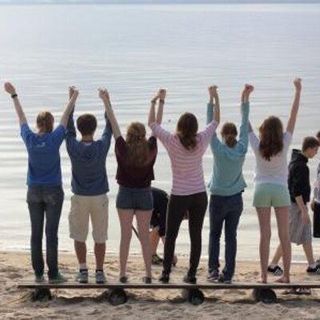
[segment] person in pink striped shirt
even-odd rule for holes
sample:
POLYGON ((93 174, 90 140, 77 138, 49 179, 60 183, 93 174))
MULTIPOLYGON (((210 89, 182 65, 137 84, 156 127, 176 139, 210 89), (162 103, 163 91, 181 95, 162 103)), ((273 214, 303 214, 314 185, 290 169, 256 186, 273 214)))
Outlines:
MULTIPOLYGON (((191 113, 184 113, 178 121, 175 134, 170 133, 161 127, 160 123, 156 121, 149 121, 149 125, 152 130, 154 136, 158 138, 167 150, 171 163, 173 178, 171 194, 168 205, 167 218, 167 227, 165 239, 163 269, 162 274, 159 280, 164 283, 168 283, 175 247, 175 243, 182 220, 186 211, 189 213, 189 231, 191 243, 190 264, 188 273, 184 278, 184 282, 191 283, 196 283, 196 274, 201 254, 201 234, 204 217, 208 203, 203 173, 202 158, 218 125, 219 111, 216 107, 214 120, 202 131, 198 132, 198 122, 196 116, 191 113)), ((209 94, 213 93, 215 87, 209 87, 209 94)), ((163 110, 158 110, 158 113, 162 113, 163 110)), ((163 109, 163 104, 158 106, 163 109)))

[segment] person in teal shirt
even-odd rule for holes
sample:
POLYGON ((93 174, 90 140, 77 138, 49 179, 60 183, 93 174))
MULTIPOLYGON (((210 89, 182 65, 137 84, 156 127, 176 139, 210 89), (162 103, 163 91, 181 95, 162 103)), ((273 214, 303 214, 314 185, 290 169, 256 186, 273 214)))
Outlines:
MULTIPOLYGON (((227 283, 231 283, 235 268, 235 262, 237 247, 237 229, 240 217, 243 210, 243 206, 242 193, 246 186, 242 171, 246 153, 248 148, 249 97, 254 88, 250 85, 245 85, 241 99, 241 110, 242 118, 241 122, 239 140, 236 139, 238 134, 235 124, 228 122, 224 124, 221 131, 222 141, 214 134, 210 144, 214 158, 212 179, 209 184, 209 189, 211 194, 209 207, 210 219, 209 252, 208 275, 208 281, 217 281, 227 283), (225 265, 221 274, 219 271, 220 238, 222 233, 223 223, 225 226, 225 265)), ((219 123, 220 117, 219 97, 217 91, 217 86, 209 87, 210 99, 207 110, 207 123, 212 121, 213 115, 219 123), (215 107, 211 108, 215 101, 215 107)))

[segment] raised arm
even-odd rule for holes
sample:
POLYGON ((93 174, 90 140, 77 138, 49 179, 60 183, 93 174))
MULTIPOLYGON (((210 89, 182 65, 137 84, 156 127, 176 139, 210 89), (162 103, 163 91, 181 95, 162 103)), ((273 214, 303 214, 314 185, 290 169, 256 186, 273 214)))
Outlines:
POLYGON ((14 86, 9 82, 7 82, 4 84, 4 88, 6 92, 10 94, 12 99, 13 99, 15 109, 18 116, 20 125, 21 125, 28 122, 24 113, 14 86))
MULTIPOLYGON (((67 136, 76 138, 76 131, 74 123, 73 116, 75 105, 74 105, 72 110, 69 116, 68 122, 67 125, 67 136)), ((71 87, 69 87, 69 99, 71 100, 72 97, 74 93, 75 87, 73 86, 71 87)))
POLYGON ((111 105, 109 93, 108 93, 107 89, 100 88, 99 90, 98 88, 99 96, 103 102, 105 107, 105 111, 108 119, 111 125, 112 130, 114 138, 116 139, 121 136, 121 132, 117 121, 115 116, 111 105))
POLYGON ((207 123, 210 123, 214 117, 215 122, 220 123, 220 102, 219 98, 218 91, 217 92, 218 87, 214 85, 215 86, 211 86, 208 88, 209 94, 209 99, 208 108, 207 119, 207 123), (211 116, 210 118, 210 114, 211 112, 211 116))
POLYGON ((151 101, 149 114, 148 121, 148 125, 150 126, 151 124, 157 122, 155 123, 161 124, 162 122, 163 112, 163 108, 165 101, 166 94, 166 90, 164 89, 160 89, 157 94, 153 97, 151 101), (157 111, 157 115, 155 109, 157 101, 159 101, 159 105, 157 111))
POLYGON ((74 87, 72 87, 72 95, 68 103, 65 108, 60 121, 60 125, 61 125, 66 128, 68 124, 69 118, 71 114, 74 109, 75 103, 78 97, 79 93, 79 91, 74 87))
POLYGON ((302 89, 301 80, 300 78, 296 78, 294 81, 295 91, 294 101, 293 102, 290 115, 288 122, 286 131, 291 133, 292 134, 293 134, 296 122, 298 111, 300 103, 301 89, 302 89))

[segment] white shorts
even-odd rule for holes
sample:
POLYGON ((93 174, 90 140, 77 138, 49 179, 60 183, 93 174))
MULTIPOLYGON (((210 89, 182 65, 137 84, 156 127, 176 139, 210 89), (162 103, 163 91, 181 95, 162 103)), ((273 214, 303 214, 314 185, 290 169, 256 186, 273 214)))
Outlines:
POLYGON ((103 243, 107 240, 108 234, 108 198, 106 194, 95 196, 89 196, 73 195, 71 198, 71 208, 69 216, 69 224, 70 238, 80 242, 85 242, 87 238, 89 223, 89 217, 91 218, 92 230, 92 235, 95 243, 103 243))

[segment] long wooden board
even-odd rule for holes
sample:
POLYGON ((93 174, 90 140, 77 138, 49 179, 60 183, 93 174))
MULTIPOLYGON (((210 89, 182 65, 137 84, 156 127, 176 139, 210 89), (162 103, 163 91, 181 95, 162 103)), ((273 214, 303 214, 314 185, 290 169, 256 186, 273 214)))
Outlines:
POLYGON ((115 288, 124 289, 210 289, 214 290, 227 289, 278 289, 299 288, 320 289, 320 282, 312 282, 290 283, 288 284, 271 282, 266 284, 260 283, 245 283, 235 282, 231 284, 217 283, 209 283, 201 282, 196 284, 176 283, 170 283, 166 284, 156 283, 149 284, 139 283, 128 283, 124 284, 115 282, 116 283, 94 284, 96 283, 81 284, 74 282, 67 282, 59 284, 52 284, 47 282, 37 283, 30 281, 26 281, 18 283, 18 288, 23 289, 38 289, 42 288, 53 289, 117 289, 115 288))

